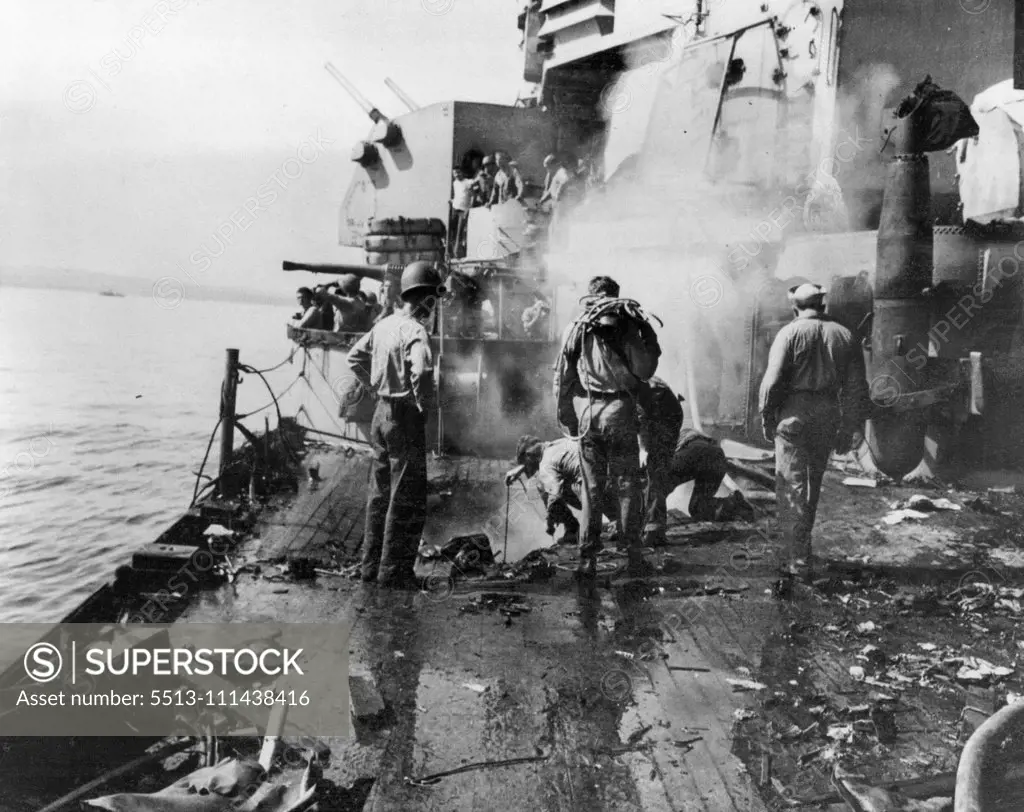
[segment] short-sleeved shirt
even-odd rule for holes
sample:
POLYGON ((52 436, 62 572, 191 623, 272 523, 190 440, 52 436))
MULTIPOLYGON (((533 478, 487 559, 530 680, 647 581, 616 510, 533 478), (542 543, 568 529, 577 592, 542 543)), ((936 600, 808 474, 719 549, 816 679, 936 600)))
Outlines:
POLYGON ((570 491, 580 481, 581 473, 578 442, 564 438, 546 443, 538 471, 536 475, 538 483, 545 493, 552 497, 557 497, 570 491))
POLYGON ((456 210, 469 210, 472 206, 476 181, 472 179, 453 180, 452 208, 456 210))
POLYGON ((379 397, 392 399, 413 398, 421 411, 425 411, 431 399, 433 364, 429 336, 424 326, 403 311, 383 318, 353 346, 348 355, 348 364, 360 381, 379 397))

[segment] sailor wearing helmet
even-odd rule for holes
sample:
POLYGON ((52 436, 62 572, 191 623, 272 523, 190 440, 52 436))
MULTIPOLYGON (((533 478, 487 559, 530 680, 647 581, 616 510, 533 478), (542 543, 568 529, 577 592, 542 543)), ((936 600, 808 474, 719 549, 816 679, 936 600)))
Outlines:
POLYGON ((409 264, 401 276, 402 308, 378 322, 352 347, 347 360, 352 372, 377 398, 371 426, 373 457, 369 481, 362 563, 362 580, 384 586, 407 587, 416 585, 413 568, 426 516, 427 479, 426 460, 426 417, 433 404, 433 364, 429 335, 424 325, 432 315, 437 296, 443 291, 442 279, 431 263, 419 261, 409 264))
POLYGON ((813 576, 811 565, 811 537, 822 480, 832 449, 845 453, 861 445, 868 398, 863 352, 849 330, 825 314, 825 288, 807 282, 788 291, 796 318, 780 330, 771 347, 767 369, 760 387, 760 408, 765 439, 775 444, 777 509, 780 525, 789 548, 785 582, 791 585, 795 577, 809 584, 813 576))

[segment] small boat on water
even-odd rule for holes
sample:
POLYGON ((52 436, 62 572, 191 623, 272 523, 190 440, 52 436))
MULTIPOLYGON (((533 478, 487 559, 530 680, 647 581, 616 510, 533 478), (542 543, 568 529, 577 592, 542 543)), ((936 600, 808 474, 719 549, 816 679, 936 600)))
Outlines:
POLYGON ((103 296, 112 297, 124 298, 125 294, 115 291, 111 289, 105 289, 107 290, 100 291, 99 295, 103 296))

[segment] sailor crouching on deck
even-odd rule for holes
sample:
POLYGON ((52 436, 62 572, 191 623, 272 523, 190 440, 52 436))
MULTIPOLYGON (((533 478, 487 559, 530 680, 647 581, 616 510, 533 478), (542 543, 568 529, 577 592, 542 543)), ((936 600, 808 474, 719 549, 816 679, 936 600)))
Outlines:
POLYGON ((590 280, 585 312, 565 329, 554 382, 558 421, 580 444, 583 528, 578 575, 589 579, 596 574, 596 557, 601 545, 601 504, 607 485, 612 484, 618 492, 618 526, 620 543, 628 547, 628 574, 641 576, 649 570, 640 553, 642 519, 637 413, 637 400, 656 369, 661 352, 656 335, 637 303, 619 299, 619 286, 611 277, 599 276, 590 280))
POLYGON ((546 509, 546 533, 553 537, 557 525, 563 525, 565 529, 561 544, 577 544, 579 539, 579 523, 570 508, 581 510, 580 491, 580 460, 578 443, 568 438, 562 438, 546 443, 531 435, 523 435, 517 443, 516 461, 520 468, 513 471, 506 479, 507 485, 522 473, 528 478, 537 476, 536 488, 546 509))
POLYGON ((374 457, 370 473, 362 563, 362 580, 385 586, 415 586, 414 564, 426 515, 427 482, 426 459, 426 414, 433 405, 433 361, 428 332, 424 326, 442 289, 440 275, 429 262, 413 262, 404 270, 401 281, 402 308, 380 321, 351 348, 347 362, 360 381, 378 396, 371 426, 371 435, 374 457))
POLYGON ((689 517, 696 521, 730 521, 738 519, 753 520, 755 516, 753 508, 738 490, 725 498, 715 498, 728 471, 727 456, 718 441, 709 436, 690 428, 685 428, 680 431, 666 476, 666 489, 669 494, 682 485, 692 481, 694 485, 688 508, 689 517))
POLYGON ((811 565, 811 538, 822 481, 833 448, 844 453, 861 445, 868 397, 863 353, 850 330, 825 315, 825 290, 818 285, 804 284, 790 289, 795 319, 780 330, 771 347, 767 369, 760 388, 760 408, 766 441, 775 443, 777 508, 780 527, 788 544, 789 565, 786 574, 790 583, 796 578, 809 584, 813 577, 811 565))

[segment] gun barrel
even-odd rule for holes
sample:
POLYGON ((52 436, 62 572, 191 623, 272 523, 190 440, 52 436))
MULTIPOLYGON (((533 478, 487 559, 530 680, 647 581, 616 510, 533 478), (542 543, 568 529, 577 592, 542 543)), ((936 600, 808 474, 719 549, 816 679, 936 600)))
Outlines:
MULTIPOLYGON (((397 267, 387 266, 383 267, 366 265, 344 264, 313 264, 282 261, 282 270, 287 272, 296 271, 305 271, 313 273, 336 275, 352 274, 364 278, 369 278, 378 281, 382 281, 388 276, 394 275, 397 267)), ((399 267, 398 271, 399 275, 401 271, 399 267)))
POLYGON ((385 78, 384 83, 405 105, 412 112, 419 110, 419 105, 407 94, 390 78, 385 78))
POLYGON ((388 121, 389 119, 385 116, 331 63, 327 62, 324 67, 337 82, 345 89, 355 102, 359 105, 375 124, 381 121, 388 121))

